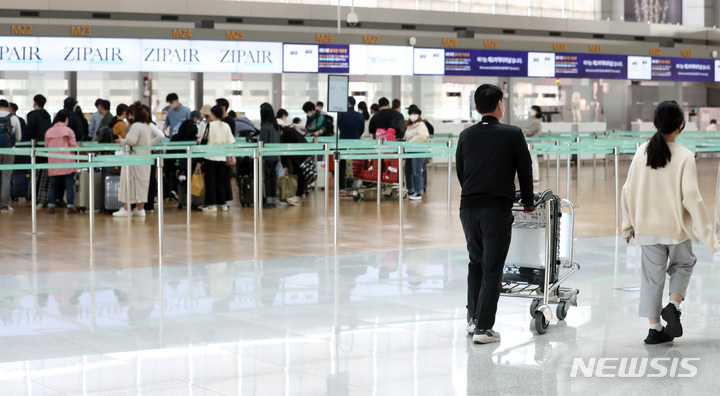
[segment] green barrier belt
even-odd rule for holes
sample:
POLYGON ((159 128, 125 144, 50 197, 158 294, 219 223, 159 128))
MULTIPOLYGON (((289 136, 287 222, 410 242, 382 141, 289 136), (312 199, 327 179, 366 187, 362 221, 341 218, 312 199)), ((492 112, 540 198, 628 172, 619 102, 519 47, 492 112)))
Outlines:
POLYGON ((59 159, 78 160, 82 161, 83 160, 87 160, 88 156, 78 155, 57 154, 55 153, 37 153, 36 156, 39 157, 55 158, 59 159))

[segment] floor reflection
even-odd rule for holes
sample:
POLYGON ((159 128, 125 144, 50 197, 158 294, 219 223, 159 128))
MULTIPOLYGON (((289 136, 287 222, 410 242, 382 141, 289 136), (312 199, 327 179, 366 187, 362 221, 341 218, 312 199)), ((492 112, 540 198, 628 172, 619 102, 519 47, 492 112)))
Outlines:
MULTIPOLYGON (((504 341, 494 345, 474 345, 464 333, 466 254, 464 247, 439 248, 359 254, 88 271, 0 275, 0 388, 3 394, 86 394, 108 391, 124 394, 338 394, 414 395, 425 394, 526 394, 533 391, 551 395, 637 390, 637 384, 623 380, 601 382, 599 378, 570 378, 574 358, 609 357, 701 358, 697 377, 680 383, 702 391, 718 384, 710 368, 719 363, 715 338, 720 299, 715 286, 720 277, 714 258, 697 246, 699 261, 685 308, 686 336, 666 348, 647 348, 641 343, 648 329, 637 316, 638 248, 609 238, 578 240, 576 260, 583 267, 567 284, 580 289, 579 306, 571 309, 565 322, 553 322, 547 334, 534 337, 530 331, 529 300, 502 298, 497 324, 504 341)), ((662 379, 648 389, 664 390, 669 383, 662 379)))

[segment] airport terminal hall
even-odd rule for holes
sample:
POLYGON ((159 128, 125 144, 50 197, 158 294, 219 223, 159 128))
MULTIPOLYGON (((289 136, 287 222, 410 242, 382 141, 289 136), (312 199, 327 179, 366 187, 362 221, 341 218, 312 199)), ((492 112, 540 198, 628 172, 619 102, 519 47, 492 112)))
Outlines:
POLYGON ((0 0, 0 396, 242 396, 666 395, 717 395, 720 375, 720 194, 720 0, 158 0, 152 1, 0 0))

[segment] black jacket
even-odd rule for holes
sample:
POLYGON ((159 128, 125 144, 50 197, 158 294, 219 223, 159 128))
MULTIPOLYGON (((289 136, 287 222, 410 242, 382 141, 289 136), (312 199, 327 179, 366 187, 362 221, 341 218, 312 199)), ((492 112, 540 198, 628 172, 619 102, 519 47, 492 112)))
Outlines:
POLYGON ((83 137, 85 136, 85 132, 81 117, 80 117, 73 111, 70 115, 68 122, 68 127, 74 131, 77 142, 83 141, 83 137))
POLYGON ((196 124, 191 120, 186 120, 181 123, 177 133, 172 136, 171 141, 196 141, 198 138, 198 128, 196 124))
POLYGON ((485 116, 481 122, 464 130, 460 135, 456 155, 457 174, 462 190, 460 208, 482 208, 511 209, 515 194, 515 174, 517 173, 520 185, 522 201, 529 204, 533 203, 533 193, 531 157, 521 128, 500 123, 495 117, 485 116))
MULTIPOLYGON (((46 132, 52 125, 50 113, 43 109, 37 109, 39 110, 34 110, 28 113, 27 118, 27 127, 29 139, 34 139, 38 142, 44 142, 46 132)), ((38 163, 47 163, 48 159, 45 157, 40 156, 35 158, 38 163)))
POLYGON ((349 107, 347 112, 338 114, 339 139, 359 139, 364 132, 365 122, 363 115, 355 110, 354 108, 349 107))
MULTIPOLYGON (((306 138, 299 132, 295 129, 287 126, 282 128, 282 135, 280 139, 280 143, 307 143, 306 138)), ((291 173, 296 174, 300 166, 309 156, 304 155, 298 156, 285 156, 281 157, 281 162, 284 167, 290 169, 291 173)))
POLYGON ((406 129, 404 118, 400 112, 387 108, 389 109, 382 109, 371 117, 369 124, 369 133, 375 138, 377 129, 385 129, 394 128, 396 132, 396 140, 402 140, 404 137, 406 129))

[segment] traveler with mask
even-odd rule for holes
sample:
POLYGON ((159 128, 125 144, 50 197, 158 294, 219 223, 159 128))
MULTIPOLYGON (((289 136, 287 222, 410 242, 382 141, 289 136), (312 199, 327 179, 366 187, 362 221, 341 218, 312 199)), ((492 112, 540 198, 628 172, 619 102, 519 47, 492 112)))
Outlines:
POLYGON ((638 148, 630 166, 626 182, 622 190, 623 236, 628 244, 634 236, 637 245, 641 247, 641 280, 639 300, 639 317, 648 317, 650 330, 644 344, 657 344, 669 342, 683 335, 683 328, 680 321, 680 305, 685 298, 696 260, 692 247, 692 241, 702 241, 712 255, 720 249, 720 245, 711 220, 699 190, 695 158, 693 152, 675 142, 685 126, 683 109, 674 101, 664 101, 655 109, 654 122, 657 131, 649 141, 638 148), (666 276, 669 275, 669 302, 663 309, 662 304, 666 276), (661 318, 667 322, 664 328, 661 322, 661 318))
POLYGON ((325 118, 312 102, 308 101, 303 105, 302 110, 306 113, 307 119, 305 128, 307 135, 317 137, 322 136, 329 135, 328 131, 326 131, 325 118))
POLYGON ((183 106, 179 101, 179 96, 175 93, 171 93, 166 96, 166 102, 170 105, 165 120, 165 124, 163 131, 170 139, 175 134, 182 122, 190 118, 190 114, 191 110, 187 107, 183 106))
MULTIPOLYGON (((530 113, 530 122, 528 127, 523 131, 526 137, 530 138, 531 137, 535 138, 540 136, 542 132, 542 119, 543 117, 541 108, 538 106, 532 106, 530 113)), ((538 159, 536 154, 531 154, 532 161, 533 181, 534 185, 539 184, 539 168, 538 159)))
MULTIPOLYGON (((77 214, 78 210, 74 206, 74 174, 77 170, 73 168, 66 168, 64 169, 50 169, 49 174, 51 181, 51 185, 49 193, 48 214, 55 214, 55 206, 56 198, 60 198, 61 191, 66 192, 67 196, 67 214, 77 214)), ((70 113, 66 110, 61 110, 55 117, 54 124, 45 134, 46 147, 51 148, 56 148, 77 147, 74 131, 67 127, 70 117, 70 113)), ((54 158, 49 158, 49 163, 55 164, 70 163, 76 162, 74 160, 54 158)))
MULTIPOLYGON (((406 175, 409 200, 418 201, 422 200, 422 195, 424 190, 423 169, 425 158, 411 158, 405 160, 407 172, 406 175)), ((408 109, 408 113, 409 117, 407 122, 406 141, 416 143, 425 143, 429 142, 429 131, 424 121, 421 117, 422 112, 417 105, 411 105, 408 109)))
POLYGON ((500 88, 491 84, 483 84, 476 91, 474 97, 477 111, 483 116, 480 122, 466 129, 460 134, 456 155, 457 176, 461 186, 460 218, 466 239, 470 262, 468 268, 468 321, 467 332, 473 335, 473 342, 482 344, 500 341, 500 335, 494 328, 504 266, 509 249, 514 218, 511 210, 515 200, 515 179, 516 173, 520 184, 521 200, 527 211, 533 211, 533 195, 531 159, 521 128, 500 123, 505 113, 504 94, 500 88))

